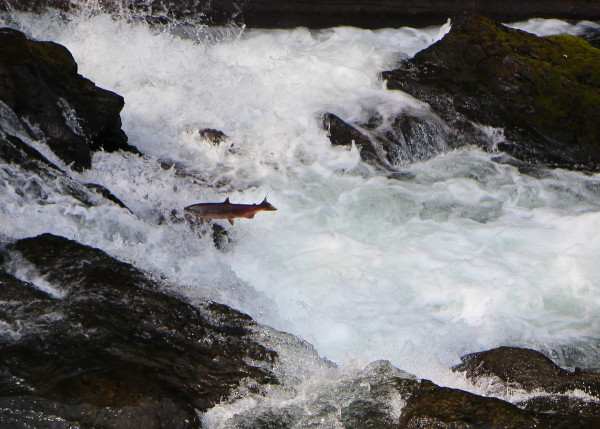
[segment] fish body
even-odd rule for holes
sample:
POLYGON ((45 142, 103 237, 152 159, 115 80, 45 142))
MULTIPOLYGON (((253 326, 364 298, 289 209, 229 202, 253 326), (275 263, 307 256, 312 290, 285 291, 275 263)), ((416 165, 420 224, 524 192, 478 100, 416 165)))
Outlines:
POLYGON ((233 218, 245 218, 252 219, 257 212, 264 211, 275 211, 277 209, 267 202, 266 197, 261 204, 254 204, 250 205, 244 204, 231 204, 228 197, 223 203, 201 203, 188 206, 183 209, 185 213, 192 215, 201 219, 227 219, 232 226, 234 223, 233 218))

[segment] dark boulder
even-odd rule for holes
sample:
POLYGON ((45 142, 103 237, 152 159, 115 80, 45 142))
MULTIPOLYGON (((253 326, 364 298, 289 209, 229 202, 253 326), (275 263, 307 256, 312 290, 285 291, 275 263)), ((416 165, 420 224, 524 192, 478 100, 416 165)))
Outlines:
POLYGON ((462 357, 462 363, 453 369, 457 371, 465 372, 466 377, 474 382, 483 377, 497 377, 508 386, 523 389, 529 392, 540 390, 550 393, 563 393, 577 389, 581 390, 590 395, 600 398, 600 375, 585 370, 577 369, 570 371, 559 367, 543 354, 534 350, 514 347, 500 347, 492 350, 470 354, 462 357))
MULTIPOLYGON (((26 132, 30 138, 44 141, 60 159, 78 171, 90 167, 92 152, 100 150, 111 151, 119 150, 138 151, 134 147, 127 144, 127 137, 121 129, 120 112, 124 105, 124 99, 115 93, 99 88, 92 82, 77 73, 77 65, 69 51, 61 45, 51 42, 41 42, 29 39, 22 33, 11 29, 0 29, 0 99, 2 110, 9 112, 17 126, 26 132)), ((3 127, 4 132, 12 135, 12 130, 3 127)))
POLYGON ((390 118, 383 118, 375 116, 365 124, 356 123, 350 124, 330 112, 322 116, 322 127, 333 145, 346 146, 356 145, 362 160, 382 170, 395 171, 399 168, 416 161, 424 161, 461 144, 458 134, 453 132, 438 118, 433 115, 419 116, 408 114, 403 114, 390 118))
POLYGON ((398 427, 404 429, 478 429, 482 428, 495 429, 565 428, 597 428, 599 420, 577 415, 556 415, 534 412, 522 409, 510 403, 494 398, 478 396, 461 390, 440 387, 427 380, 422 380, 420 385, 408 401, 402 412, 398 427))
POLYGON ((573 371, 566 370, 554 364, 551 360, 541 353, 534 350, 514 347, 500 347, 492 350, 470 354, 461 358, 463 362, 452 369, 465 373, 466 377, 474 384, 483 379, 494 380, 496 387, 502 390, 511 389, 522 389, 528 392, 539 392, 541 394, 518 404, 526 409, 542 412, 569 415, 580 415, 595 420, 600 426, 600 407, 597 403, 600 399, 600 375, 595 373, 577 368, 573 371), (587 393, 592 398, 584 399, 564 395, 575 390, 587 393))
POLYGON ((0 319, 6 333, 0 343, 0 426, 55 427, 200 427, 197 411, 202 412, 233 394, 235 389, 254 389, 258 386, 278 382, 270 370, 277 354, 254 341, 251 330, 255 324, 249 317, 225 306, 208 301, 192 306, 183 299, 165 291, 161 285, 131 265, 117 261, 99 250, 48 234, 4 245, 3 265, 0 269, 0 319), (13 277, 15 271, 36 273, 30 279, 13 277))
MULTIPOLYGON (((600 51, 579 37, 566 35, 540 37, 504 26, 480 15, 464 14, 454 21, 451 31, 441 40, 408 60, 399 69, 382 73, 388 88, 402 90, 429 104, 438 115, 453 127, 464 127, 466 121, 505 129, 505 141, 498 144, 497 148, 525 161, 540 162, 552 166, 597 171, 600 167, 600 123, 597 119, 600 114, 600 51)), ((473 142, 482 144, 476 137, 473 142)))
POLYGON ((374 142, 366 133, 355 126, 350 125, 334 114, 326 113, 322 119, 322 127, 327 133, 327 135, 333 145, 340 146, 351 146, 355 144, 363 160, 368 163, 376 166, 380 165, 382 161, 379 156, 377 149, 374 142))
POLYGON ((213 145, 217 145, 230 139, 225 133, 222 132, 222 131, 210 128, 205 128, 198 131, 200 137, 205 140, 213 144, 213 145))
POLYGON ((16 136, 0 134, 0 186, 10 185, 24 201, 34 201, 38 204, 45 204, 52 192, 68 195, 77 200, 86 207, 101 205, 109 201, 122 207, 131 212, 118 198, 102 185, 89 183, 82 184, 74 180, 35 149, 16 136))

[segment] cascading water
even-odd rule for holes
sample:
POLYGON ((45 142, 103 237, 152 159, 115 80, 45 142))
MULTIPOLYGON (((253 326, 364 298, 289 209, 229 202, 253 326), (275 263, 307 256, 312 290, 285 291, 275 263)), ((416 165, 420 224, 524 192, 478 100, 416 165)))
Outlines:
MULTIPOLYGON (((597 256, 600 252, 600 183, 598 176, 561 171, 543 171, 534 177, 493 160, 494 155, 472 148, 442 153, 430 160, 405 166, 399 178, 391 179, 360 161, 358 150, 332 147, 318 119, 328 111, 348 121, 366 121, 374 111, 385 119, 406 111, 427 112, 428 106, 398 91, 387 91, 377 74, 439 39, 448 27, 419 30, 405 28, 370 31, 344 27, 319 31, 205 29, 185 38, 167 29, 105 16, 13 15, 9 24, 38 39, 63 43, 74 55, 81 74, 124 97, 123 130, 145 156, 99 153, 94 156, 92 169, 72 177, 104 185, 133 211, 108 205, 86 208, 47 184, 43 204, 34 196, 18 191, 28 179, 2 170, 5 185, 0 187, 0 236, 17 239, 49 231, 91 245, 168 280, 189 297, 208 297, 242 310, 260 322, 305 338, 321 355, 346 368, 361 367, 376 359, 386 359, 399 368, 441 384, 466 388, 461 377, 447 370, 463 354, 502 345, 527 346, 559 352, 566 347, 584 352, 587 366, 598 366, 600 358, 597 336, 600 328, 597 256), (210 236, 202 236, 184 220, 182 207, 199 202, 222 201, 228 196, 233 203, 259 203, 265 196, 278 209, 226 227, 232 242, 224 251, 216 248, 210 236), (199 133, 206 128, 222 130, 228 138, 216 146, 199 133)), ((534 20, 519 26, 543 34, 578 31, 578 27, 559 22, 534 20)))

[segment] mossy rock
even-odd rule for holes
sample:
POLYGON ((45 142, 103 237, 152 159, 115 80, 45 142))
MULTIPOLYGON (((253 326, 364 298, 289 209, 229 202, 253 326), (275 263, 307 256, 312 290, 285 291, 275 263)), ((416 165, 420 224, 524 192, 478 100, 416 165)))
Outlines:
POLYGON ((554 166, 597 171, 600 166, 600 51, 580 37, 565 35, 542 37, 507 27, 479 15, 464 14, 455 21, 451 30, 443 39, 417 54, 399 69, 382 74, 389 89, 400 89, 430 104, 436 112, 452 125, 464 118, 476 123, 505 129, 506 141, 498 147, 525 161, 538 161, 554 166))
MULTIPOLYGON (((51 42, 36 41, 13 29, 3 28, 0 32, 0 100, 15 126, 27 134, 18 136, 44 141, 60 159, 78 171, 91 166, 92 152, 102 149, 107 151, 126 150, 138 153, 137 149, 127 143, 127 137, 121 128, 120 112, 124 105, 124 98, 110 91, 98 87, 92 82, 77 73, 77 65, 71 54, 64 46, 51 42)), ((8 134, 14 133, 12 129, 3 129, 8 134)))
POLYGON ((231 395, 243 384, 251 391, 256 391, 256 386, 279 383, 271 371, 278 354, 255 341, 252 331, 257 326, 250 317, 225 306, 206 301, 193 306, 180 297, 164 291, 162 285, 131 265, 118 261, 99 250, 56 236, 45 234, 40 236, 2 244, 4 266, 0 266, 0 320, 4 330, 16 335, 4 335, 0 348, 0 427, 48 427, 175 428, 202 427, 198 415, 231 395), (35 285, 16 278, 11 274, 11 263, 15 258, 28 264, 53 287, 52 295, 41 291, 35 285))

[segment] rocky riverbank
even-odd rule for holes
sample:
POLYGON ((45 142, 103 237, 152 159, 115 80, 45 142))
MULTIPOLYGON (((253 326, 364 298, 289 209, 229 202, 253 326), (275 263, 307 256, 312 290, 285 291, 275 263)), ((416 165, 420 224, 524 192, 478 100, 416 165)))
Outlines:
MULTIPOLYGON (((168 428, 202 427, 200 416, 216 404, 254 395, 258 399, 281 381, 276 370, 282 371, 278 352, 260 342, 263 336, 281 339, 289 347, 306 348, 303 342, 254 323, 248 316, 209 300, 192 302, 167 291, 163 284, 132 266, 114 259, 100 250, 45 233, 37 237, 0 243, 0 320, 3 332, 0 344, 1 367, 0 424, 13 427, 127 427, 168 428)), ((243 427, 306 427, 317 422, 335 422, 349 428, 375 427, 386 428, 500 428, 563 427, 594 428, 600 424, 600 376, 587 370, 563 370, 537 351, 517 348, 500 348, 463 357, 463 363, 455 368, 475 384, 491 383, 490 395, 510 391, 529 393, 529 398, 514 404, 492 397, 483 397, 464 391, 441 387, 398 370, 386 362, 374 362, 352 378, 338 379, 320 388, 326 393, 301 405, 258 408, 234 416, 231 424, 243 427)), ((294 384, 284 386, 293 398, 294 384)), ((332 364, 323 360, 321 366, 333 368, 332 364)))
POLYGON ((514 158, 513 162, 597 172, 600 167, 600 130, 597 119, 600 111, 600 50, 581 37, 566 35, 542 37, 508 27, 481 15, 466 13, 453 20, 451 30, 441 40, 402 63, 398 69, 381 73, 389 90, 401 90, 428 104, 432 110, 432 115, 415 117, 409 113, 387 118, 374 117, 366 123, 347 123, 331 114, 324 115, 323 126, 334 145, 356 144, 364 160, 379 168, 394 171, 411 162, 428 159, 444 151, 466 145, 477 145, 488 151, 505 153, 514 158))

